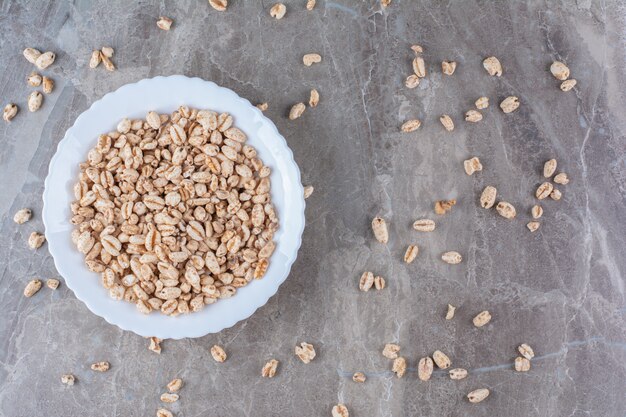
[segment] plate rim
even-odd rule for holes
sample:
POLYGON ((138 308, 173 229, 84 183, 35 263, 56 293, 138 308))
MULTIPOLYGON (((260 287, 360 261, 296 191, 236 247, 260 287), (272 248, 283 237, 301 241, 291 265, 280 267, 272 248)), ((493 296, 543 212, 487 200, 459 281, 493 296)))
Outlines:
MULTIPOLYGON (((97 316, 101 317, 108 323, 118 327, 123 330, 130 331, 144 337, 156 336, 162 339, 177 339, 202 337, 208 334, 218 333, 252 316, 258 309, 266 304, 275 294, 291 273, 291 269, 297 258, 305 225, 305 210, 306 206, 300 170, 294 158, 293 153, 286 140, 280 133, 273 121, 266 117, 258 108, 229 88, 221 86, 211 81, 196 77, 188 77, 184 75, 174 75, 145 78, 135 82, 125 84, 113 91, 109 92, 94 102, 76 118, 57 145, 54 154, 50 160, 46 177, 44 183, 42 217, 46 239, 48 243, 47 247, 58 273, 63 277, 66 285, 73 292, 77 299, 84 303, 90 312, 97 316), (62 255, 51 242, 49 228, 52 220, 48 211, 49 206, 46 202, 50 200, 52 170, 58 162, 63 149, 68 143, 78 124, 90 114, 118 94, 146 83, 158 81, 166 82, 169 80, 199 83, 203 83, 224 93, 231 96, 236 101, 249 108, 264 120, 266 125, 271 127, 273 135, 279 141, 279 145, 286 150, 286 163, 295 168, 296 176, 294 183, 299 192, 301 207, 299 219, 300 227, 297 231, 296 243, 292 247, 291 254, 288 258, 283 276, 278 279, 274 288, 269 287, 266 296, 262 295, 258 298, 258 302, 245 309, 245 314, 239 317, 225 317, 222 324, 213 329, 201 329, 180 327, 188 330, 175 334, 144 334, 132 320, 121 322, 100 311, 95 307, 88 297, 78 293, 66 276, 71 274, 67 272, 60 262, 62 255)), ((175 318, 179 320, 184 320, 185 315, 175 318)))

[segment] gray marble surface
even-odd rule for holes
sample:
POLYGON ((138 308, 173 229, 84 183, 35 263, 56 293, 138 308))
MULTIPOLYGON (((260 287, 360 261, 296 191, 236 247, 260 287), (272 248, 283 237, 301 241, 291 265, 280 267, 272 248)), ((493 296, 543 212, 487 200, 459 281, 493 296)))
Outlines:
POLYGON ((22 110, 11 124, 0 123, 1 240, 0 245, 0 416, 154 416, 166 382, 178 375, 186 381, 179 401, 170 408, 179 416, 329 416, 334 403, 347 403, 351 416, 625 416, 626 410, 626 303, 624 278, 626 237, 625 96, 625 10, 623 1, 395 1, 384 11, 375 0, 319 0, 315 11, 306 12, 303 0, 286 0, 287 16, 279 22, 268 17, 271 1, 233 0, 227 12, 218 14, 204 1, 74 1, 0 1, 0 80, 2 103, 16 101, 22 110), (253 102, 269 101, 268 115, 286 138, 302 171, 303 182, 317 189, 307 203, 307 225, 299 255, 288 280, 256 315, 220 333, 193 340, 164 341, 161 356, 147 350, 147 340, 112 326, 89 312, 63 284, 55 293, 45 288, 29 300, 21 296, 25 283, 34 277, 49 278, 57 275, 46 246, 35 252, 28 249, 26 239, 33 229, 42 231, 41 196, 48 163, 65 131, 92 102, 122 85, 148 77, 171 74, 198 76, 230 88, 253 102), (28 46, 57 52, 57 62, 46 71, 57 85, 36 114, 26 112, 27 76, 33 68, 20 54, 28 46), (571 179, 560 202, 545 201, 541 228, 532 235, 526 228, 544 160, 554 157, 571 179), (438 371, 429 383, 419 382, 415 370, 417 359, 437 349, 449 353, 454 365, 471 370, 468 379, 454 382, 438 371), (510 222, 476 205, 480 190, 491 183, 519 209, 517 218, 510 222), (436 232, 426 235, 411 230, 412 221, 432 214, 434 200, 457 198, 453 212, 439 219, 436 232), (421 43, 430 74, 416 90, 407 90, 402 83, 411 70, 411 43, 421 43), (390 373, 391 363, 379 353, 386 342, 398 341, 411 369, 400 381, 390 373), (565 94, 547 69, 554 58, 566 61, 579 85, 565 94), (92 48, 114 46, 117 72, 86 68, 92 48), (294 122, 285 118, 290 105, 306 99, 313 86, 321 92, 321 104, 294 122), (518 343, 531 343, 538 355, 525 375, 511 370, 518 343), (356 282, 364 269, 386 276, 388 287, 382 292, 360 293, 356 282), (483 94, 493 102, 480 124, 463 123, 462 114, 483 94), (368 225, 375 214, 389 219, 391 240, 387 246, 376 243, 368 225), (305 340, 315 344, 319 356, 307 366, 292 354, 296 342, 305 340), (480 63, 489 54, 501 58, 505 73, 500 79, 487 76, 480 63), (506 116, 494 105, 509 94, 521 97, 519 111, 506 116), (463 173, 462 160, 477 154, 486 169, 470 178, 463 173), (493 394, 480 405, 468 404, 464 394, 478 387, 489 387, 493 394), (282 361, 275 379, 262 380, 259 368, 272 356, 282 361), (23 207, 33 208, 34 220, 20 227, 12 222, 13 212, 23 207), (465 255, 462 265, 450 266, 438 259, 442 252, 454 249, 465 255), (224 365, 213 362, 208 349, 218 342, 231 356, 224 365), (472 316, 488 308, 494 319, 481 330, 471 326, 472 316), (418 243, 421 254, 411 266, 401 262, 407 244, 418 243), (398 133, 403 120, 416 117, 424 123, 414 134, 398 133), (441 113, 451 113, 458 127, 447 134, 437 120, 441 113), (319 51, 324 62, 309 68, 301 64, 302 54, 319 51), (158 30, 154 24, 162 13, 176 20, 170 33, 158 30), (443 77, 439 63, 445 58, 459 62, 455 75, 443 77), (88 366, 99 359, 111 362, 110 372, 94 374, 88 366), (446 303, 460 306, 455 320, 444 321, 446 303), (78 379, 73 388, 61 385, 60 376, 71 371, 78 379), (354 384, 350 377, 357 370, 369 376, 365 384, 354 384))

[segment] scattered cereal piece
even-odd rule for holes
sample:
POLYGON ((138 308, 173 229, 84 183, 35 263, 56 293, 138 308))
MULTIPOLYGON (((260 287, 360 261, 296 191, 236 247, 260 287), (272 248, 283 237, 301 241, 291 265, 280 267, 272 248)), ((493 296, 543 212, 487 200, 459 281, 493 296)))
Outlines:
POLYGON ((531 221, 527 223, 527 228, 528 228, 530 232, 534 232, 539 229, 540 223, 536 221, 531 221))
POLYGON ((19 224, 23 224, 31 219, 32 215, 32 211, 27 208, 23 208, 18 211, 15 214, 13 219, 15 223, 19 224))
POLYGON ((366 375, 361 372, 357 372, 355 373, 354 373, 352 378, 354 382, 360 383, 364 383, 366 380, 366 375))
POLYGON ((96 68, 100 63, 101 62, 100 51, 96 50, 93 50, 89 62, 89 67, 92 69, 96 68))
POLYGON ((439 350, 435 350, 437 351, 434 351, 432 356, 434 361, 438 368, 442 369, 446 369, 450 367, 451 366, 451 362, 448 356, 439 350))
POLYGON ((480 203, 481 207, 488 209, 492 207, 495 203, 497 192, 496 188, 492 186, 487 186, 483 191, 481 194, 480 199, 480 203))
POLYGON ((307 0, 306 7, 307 10, 309 11, 313 10, 316 4, 316 0, 307 0))
POLYGON ((33 71, 27 78, 27 84, 32 87, 37 87, 41 85, 42 80, 42 76, 35 71, 33 71))
POLYGON ((213 358, 216 362, 222 363, 227 359, 227 355, 223 348, 219 345, 215 345, 211 348, 210 352, 213 358))
POLYGON ((483 388, 482 389, 478 389, 471 392, 467 395, 468 400, 472 403, 478 403, 482 401, 488 397, 490 393, 489 389, 483 388))
POLYGON ((412 51, 416 54, 424 53, 423 52, 423 48, 419 45, 415 44, 410 47, 412 51))
POLYGON ((478 157, 472 157, 472 158, 464 161, 464 169, 466 173, 466 174, 471 176, 474 172, 482 171, 483 167, 478 157))
POLYGON ((500 103, 500 107, 504 113, 508 114, 518 109, 520 104, 519 101, 518 97, 514 96, 510 96, 506 98, 500 103))
POLYGON ((46 76, 43 77, 42 86, 43 92, 46 94, 51 94, 54 88, 54 81, 50 78, 46 76))
POLYGON ((304 187, 304 198, 306 199, 310 197, 314 191, 314 187, 310 185, 304 187))
POLYGON ((450 304, 447 305, 447 310, 445 318, 447 320, 451 320, 454 318, 456 307, 450 304))
POLYGON ((263 102, 256 105, 257 108, 263 112, 267 110, 268 108, 268 104, 267 102, 263 102))
POLYGON ((534 205, 531 209, 531 214, 534 219, 538 219, 542 216, 543 212, 543 210, 541 206, 539 205, 534 205))
POLYGON ((570 74, 570 71, 568 67, 563 63, 559 61, 555 61, 551 64, 550 69, 550 71, 555 78, 562 81, 567 80, 570 74))
POLYGON ((109 370, 110 369, 110 365, 109 362, 103 361, 102 362, 98 362, 94 363, 91 365, 91 369, 98 372, 105 372, 109 370))
POLYGON ((445 114, 439 117, 439 119, 446 131, 453 131, 454 129, 454 123, 450 116, 446 114, 445 114))
POLYGON ((413 70, 415 75, 420 78, 424 78, 426 75, 425 61, 424 60, 421 56, 418 56, 413 59, 412 64, 413 70))
POLYGON ((302 116, 306 108, 304 103, 300 102, 300 103, 295 104, 291 109, 289 113, 289 119, 291 120, 295 120, 302 116))
POLYGON ((100 54, 100 58, 104 66, 107 71, 115 71, 116 68, 112 61, 111 61, 109 57, 107 57, 102 51, 100 54))
POLYGON ((435 230, 436 226, 435 222, 433 220, 429 219, 417 219, 413 224, 413 228, 418 231, 425 232, 431 232, 435 230))
POLYGON ((416 75, 415 74, 411 74, 406 78, 405 82, 405 86, 410 89, 416 88, 419 84, 420 82, 420 78, 416 75))
POLYGON ((452 369, 449 371, 449 375, 452 380, 460 380, 466 378, 468 374, 467 370, 463 368, 454 368, 456 369, 452 369))
POLYGON ((270 12, 270 16, 273 17, 278 20, 282 19, 285 15, 287 10, 285 5, 281 3, 276 3, 271 7, 270 12))
POLYGON ((208 0, 209 3, 215 10, 220 11, 225 11, 227 8, 227 0, 208 0))
POLYGON ((554 177, 553 180, 555 183, 563 185, 567 185, 569 183, 569 179, 566 173, 562 172, 561 172, 554 177))
POLYGON ((40 109, 41 105, 42 105, 43 97, 41 93, 37 91, 34 91, 29 94, 27 102, 29 111, 34 112, 40 109))
MULTIPOLYGON (((332 417, 349 417, 349 412, 347 408, 344 404, 336 404, 332 409, 332 417)), ((392 0, 381 0, 381 2, 384 6, 385 1, 388 4, 392 0)))
POLYGON ((558 201, 562 198, 562 193, 556 188, 554 188, 552 192, 551 191, 550 196, 553 200, 558 201))
POLYGON ((401 131, 407 133, 412 132, 418 129, 421 125, 421 121, 417 119, 413 119, 406 121, 401 127, 401 131))
POLYGON ((163 408, 160 408, 157 410, 156 417, 174 417, 172 413, 172 412, 163 408))
POLYGON ((545 178, 549 178, 553 175, 556 170, 557 166, 557 160, 555 159, 550 159, 544 163, 543 171, 543 175, 545 178))
POLYGON ((388 241, 388 231, 386 222, 383 218, 379 217, 375 217, 372 221, 372 229, 375 237, 378 242, 386 244, 388 241))
POLYGON ((33 249, 37 249, 41 247, 45 241, 45 236, 37 232, 32 232, 29 237, 28 242, 30 248, 33 249))
POLYGON ((450 251, 442 254, 441 259, 445 262, 449 264, 458 264, 462 262, 462 255, 459 253, 455 251, 450 251))
POLYGON ((385 280, 384 278, 380 276, 376 276, 374 279, 374 286, 376 289, 377 290, 381 290, 385 288, 386 284, 385 280))
POLYGON ((173 403, 179 400, 179 396, 178 394, 170 393, 164 393, 160 395, 160 400, 165 403, 173 403))
POLYGON ((549 182, 543 182, 537 189, 535 194, 537 199, 541 200, 547 198, 552 192, 554 188, 552 184, 549 182))
POLYGON ((523 343, 518 348, 519 353, 524 357, 530 360, 534 358, 535 354, 533 350, 529 344, 523 343))
POLYGON ((23 55, 30 63, 35 64, 37 60, 41 55, 41 52, 36 49, 32 48, 27 48, 23 50, 23 55))
POLYGON ((473 322, 474 326, 479 328, 489 323, 491 319, 491 315, 489 311, 486 310, 481 312, 473 318, 473 322))
MULTIPOLYGON (((380 0, 382 7, 385 8, 389 6, 391 4, 392 0, 380 0)), ((343 415, 342 417, 344 417, 343 415)))
POLYGON ((452 75, 455 71, 457 64, 455 61, 443 61, 442 64, 442 72, 446 75, 452 75))
POLYGON ((489 74, 489 75, 494 76, 500 77, 502 75, 503 71, 502 66, 500 62, 496 57, 492 56, 483 60, 483 66, 485 69, 489 74))
POLYGON ((428 381, 431 377, 433 370, 433 360, 429 357, 424 357, 419 360, 418 365, 418 378, 422 381, 428 381))
POLYGON ((382 352, 383 356, 389 359, 395 359, 398 357, 397 352, 401 351, 400 350, 400 346, 396 344, 388 343, 390 344, 386 344, 382 352))
POLYGON ((517 372, 525 372, 529 371, 531 366, 530 362, 527 358, 519 356, 517 358, 516 356, 514 363, 514 367, 517 372))
POLYGON ((310 363, 316 356, 316 352, 313 345, 305 342, 301 342, 300 345, 295 347, 295 353, 302 362, 306 364, 310 363))
POLYGON ((183 382, 181 378, 176 378, 171 381, 171 382, 167 384, 167 388, 170 393, 174 393, 179 391, 181 389, 183 382))
POLYGON ((372 287, 374 283, 374 276, 372 272, 365 271, 361 276, 359 282, 359 288, 360 290, 365 292, 369 291, 372 287))
POLYGON ((10 122, 17 114, 19 109, 18 106, 12 103, 9 103, 4 107, 3 112, 3 118, 6 122, 10 122))
POLYGON ((577 83, 577 80, 573 79, 569 79, 562 82, 559 87, 563 92, 565 92, 569 91, 575 87, 577 83))
POLYGON ((485 109, 489 107, 489 98, 484 96, 479 98, 475 101, 475 105, 477 109, 485 109))
POLYGON ((412 263, 418 254, 419 250, 418 246, 416 245, 409 245, 406 250, 406 251, 404 255, 404 262, 408 264, 412 263))
POLYGON ((158 354, 162 353, 161 352, 161 348, 160 343, 162 340, 156 337, 150 337, 149 350, 150 350, 158 354))
POLYGON ((114 53, 114 49, 111 47, 106 46, 101 48, 101 51, 104 56, 108 58, 112 58, 114 53))
POLYGON ((55 279, 48 279, 46 282, 46 286, 50 289, 55 290, 57 289, 60 283, 59 280, 55 279))
POLYGON ((454 199, 450 199, 452 200, 440 200, 435 202, 434 206, 434 210, 436 214, 441 215, 445 214, 452 209, 452 207, 456 204, 456 200, 454 199))
POLYGON ((38 69, 43 70, 45 69, 54 63, 56 57, 54 53, 49 51, 44 53, 37 57, 35 64, 36 65, 38 69))
POLYGON ((157 27, 165 31, 169 31, 173 23, 173 19, 164 16, 160 16, 159 20, 157 22, 157 27))
POLYGON ((74 375, 70 374, 64 374, 66 375, 62 375, 61 380, 62 383, 68 386, 73 386, 75 382, 75 378, 74 375))
POLYGON ((516 215, 516 211, 515 207, 511 204, 505 201, 501 201, 496 205, 496 209, 499 214, 503 217, 509 219, 513 219, 516 215))
POLYGON ((483 117, 481 113, 476 110, 470 110, 465 113, 465 121, 475 123, 481 121, 483 117))
POLYGON ((271 378, 275 376, 279 362, 280 361, 274 360, 276 359, 272 359, 269 361, 263 366, 262 371, 262 377, 267 378, 271 378))
POLYGON ((396 373, 397 378, 402 378, 404 375, 406 371, 407 366, 406 363, 406 359, 402 357, 397 357, 394 361, 392 367, 392 372, 396 373))
POLYGON ((312 89, 310 92, 309 106, 314 108, 315 107, 318 105, 320 98, 319 93, 316 89, 312 89))
POLYGON ((319 63, 321 62, 322 58, 319 54, 315 53, 308 53, 310 54, 305 54, 303 57, 303 62, 305 66, 311 66, 312 64, 319 63))
POLYGON ((42 282, 38 279, 34 279, 30 281, 29 281, 24 290, 23 293, 25 297, 31 297, 39 291, 42 285, 42 282))

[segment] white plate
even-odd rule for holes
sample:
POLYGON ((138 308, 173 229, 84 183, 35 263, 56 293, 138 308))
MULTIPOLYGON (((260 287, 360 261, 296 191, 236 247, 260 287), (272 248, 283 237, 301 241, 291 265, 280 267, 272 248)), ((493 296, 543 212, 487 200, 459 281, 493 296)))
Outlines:
POLYGON ((287 277, 301 243, 301 237, 304 226, 304 201, 299 169, 285 140, 279 133, 274 124, 255 107, 232 91, 201 79, 176 75, 167 77, 157 77, 126 85, 106 95, 78 117, 75 123, 66 133, 50 163, 48 175, 45 182, 43 217, 46 238, 57 269, 78 298, 93 312, 112 324, 146 337, 175 338, 197 337, 217 332, 251 316, 255 310, 264 305, 287 277), (98 135, 114 130, 121 118, 144 118, 149 110, 170 114, 181 105, 230 113, 236 125, 248 135, 248 143, 256 148, 260 157, 271 169, 271 194, 279 219, 279 229, 275 236, 277 245, 265 277, 238 290, 235 296, 205 307, 202 311, 172 318, 157 312, 147 315, 140 314, 132 303, 112 300, 101 284, 100 274, 89 271, 84 264, 84 256, 76 250, 71 240, 70 205, 74 198, 72 189, 78 177, 78 164, 86 160, 88 150, 95 146, 98 135))

